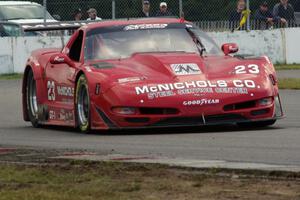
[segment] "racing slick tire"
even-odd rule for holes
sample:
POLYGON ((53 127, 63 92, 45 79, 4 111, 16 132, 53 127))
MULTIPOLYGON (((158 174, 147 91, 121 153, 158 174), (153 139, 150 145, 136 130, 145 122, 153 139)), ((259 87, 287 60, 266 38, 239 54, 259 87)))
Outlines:
POLYGON ((91 122, 90 115, 90 101, 88 85, 86 78, 84 75, 81 75, 78 80, 77 82, 76 89, 75 106, 76 104, 76 117, 77 125, 80 131, 86 133, 88 133, 90 130, 90 120, 91 122))
POLYGON ((39 127, 38 116, 38 108, 37 97, 36 80, 34 79, 33 72, 34 71, 30 70, 27 77, 26 84, 26 105, 28 116, 31 122, 33 127, 39 127))
POLYGON ((274 124, 275 124, 276 120, 274 119, 272 120, 261 121, 253 122, 245 122, 237 123, 237 125, 243 128, 260 128, 270 126, 274 124))

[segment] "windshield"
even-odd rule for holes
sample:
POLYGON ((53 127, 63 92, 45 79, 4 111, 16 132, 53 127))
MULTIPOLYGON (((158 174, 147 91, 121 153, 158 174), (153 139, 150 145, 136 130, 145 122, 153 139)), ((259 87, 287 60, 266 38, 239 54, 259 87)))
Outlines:
POLYGON ((0 24, 0 35, 1 37, 10 36, 21 36, 22 34, 21 28, 17 25, 9 24, 0 24))
MULTIPOLYGON (((111 59, 126 58, 130 57, 133 53, 145 53, 149 52, 153 53, 168 52, 180 52, 195 53, 199 54, 199 47, 196 45, 195 40, 186 28, 162 28, 154 29, 122 30, 101 33, 100 31, 95 34, 91 34, 86 37, 85 46, 85 60, 94 60, 111 59)), ((204 36, 201 38, 201 42, 209 47, 207 53, 214 54, 218 53, 218 49, 212 40, 208 38, 209 37, 203 34, 200 30, 196 35, 204 36)))
MULTIPOLYGON (((38 5, 6 5, 0 7, 0 11, 2 15, 5 18, 2 20, 9 20, 28 19, 43 19, 44 17, 44 9, 42 6, 38 5)), ((47 19, 53 19, 49 13, 47 11, 47 16, 46 14, 47 19)))

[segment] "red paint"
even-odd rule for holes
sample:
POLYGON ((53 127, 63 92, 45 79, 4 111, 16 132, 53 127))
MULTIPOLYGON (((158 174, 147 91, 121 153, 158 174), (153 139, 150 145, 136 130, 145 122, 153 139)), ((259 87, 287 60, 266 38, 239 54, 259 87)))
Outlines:
MULTIPOLYGON (((63 96, 56 95, 55 101, 49 101, 47 84, 49 80, 54 81, 56 91, 58 86, 76 89, 76 78, 79 73, 84 73, 88 81, 91 104, 91 129, 98 130, 105 130, 114 127, 121 128, 148 127, 162 120, 178 117, 204 117, 212 115, 238 114, 249 120, 274 119, 274 104, 262 107, 257 105, 253 108, 249 108, 231 111, 224 111, 225 105, 257 100, 268 97, 274 97, 279 94, 278 85, 273 85, 269 78, 270 74, 276 79, 276 73, 273 66, 266 57, 243 59, 223 55, 217 56, 213 55, 201 56, 191 53, 138 53, 127 59, 104 60, 115 67, 104 69, 93 68, 92 62, 84 63, 84 51, 81 52, 80 60, 76 62, 66 59, 66 53, 81 31, 85 42, 86 32, 96 28, 118 25, 143 24, 156 24, 181 23, 181 19, 152 19, 144 20, 119 20, 90 24, 76 31, 63 50, 57 49, 41 49, 33 52, 26 65, 32 69, 37 83, 37 94, 38 104, 54 112, 55 119, 49 119, 45 121, 40 121, 41 124, 67 126, 76 127, 75 114, 75 103, 74 96, 63 96), (161 84, 176 84, 189 83, 195 81, 201 81, 214 88, 219 80, 228 82, 228 87, 232 87, 235 80, 239 86, 247 80, 255 82, 257 88, 248 88, 248 94, 203 93, 179 95, 149 99, 148 94, 137 95, 136 87, 149 87, 161 84), (113 113, 110 109, 121 106, 139 108, 172 108, 180 111, 174 114, 147 114, 139 112, 129 116, 113 113), (185 76, 176 76, 169 66, 180 63, 193 63, 199 66, 202 74, 185 76), (259 74, 251 74, 247 73, 241 74, 236 74, 236 66, 248 66, 253 64, 258 66, 260 70, 259 74), (197 101, 205 99, 218 99, 220 103, 188 106, 184 105, 184 101, 197 101), (131 77, 139 77, 140 81, 119 84, 117 80, 131 77), (251 111, 259 109, 269 109, 264 115, 255 116, 251 115, 251 111), (61 109, 68 113, 68 120, 56 118, 61 114, 61 109), (106 115, 106 119, 99 115, 97 107, 106 115), (100 84, 100 94, 95 94, 97 84, 100 84), (128 117, 132 119, 140 122, 128 122, 128 117), (57 58, 53 55, 63 55, 57 58), (73 119, 69 116, 73 114, 73 119), (109 124, 107 119, 111 120, 109 124)), ((25 84, 26 76, 24 76, 23 87, 23 114, 25 122, 29 120, 26 108, 26 95, 25 84)))
POLYGON ((0 154, 6 154, 11 153, 17 150, 13 148, 0 148, 0 154))

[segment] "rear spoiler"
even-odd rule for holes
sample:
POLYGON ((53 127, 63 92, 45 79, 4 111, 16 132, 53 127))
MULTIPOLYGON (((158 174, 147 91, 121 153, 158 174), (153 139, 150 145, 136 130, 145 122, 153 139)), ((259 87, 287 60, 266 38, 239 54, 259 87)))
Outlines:
POLYGON ((75 30, 79 28, 88 24, 100 22, 101 21, 67 21, 65 22, 55 22, 37 23, 33 23, 23 24, 21 25, 24 32, 45 31, 49 31, 66 30, 75 30))
MULTIPOLYGON (((44 22, 36 23, 28 23, 18 24, 22 30, 25 36, 28 34, 28 36, 60 36, 64 47, 64 36, 68 35, 72 35, 76 30, 83 26, 90 24, 96 23, 100 23, 106 21, 117 21, 124 20, 137 19, 135 18, 121 18, 117 19, 106 19, 102 20, 84 21, 60 21, 50 22, 42 23, 44 22)), ((143 20, 143 19, 147 20, 150 18, 139 18, 139 20, 143 20)))
MULTIPOLYGON (((100 23, 104 21, 112 21, 111 19, 104 19, 106 20, 86 21, 60 21, 56 22, 36 23, 32 23, 22 24, 22 29, 23 27, 24 32, 45 31, 49 31, 66 30, 75 30, 79 28, 88 24, 96 23, 100 23)), ((137 19, 138 18, 122 18, 118 19, 114 19, 113 21, 137 19)), ((173 17, 159 17, 162 18, 179 18, 175 16, 173 17)), ((139 20, 141 20, 145 19, 146 20, 150 18, 139 18, 139 20)))

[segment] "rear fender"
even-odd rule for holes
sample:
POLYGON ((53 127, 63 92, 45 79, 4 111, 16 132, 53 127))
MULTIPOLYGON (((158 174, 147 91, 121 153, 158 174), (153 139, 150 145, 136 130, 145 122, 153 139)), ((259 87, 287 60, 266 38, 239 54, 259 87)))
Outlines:
POLYGON ((278 80, 277 74, 275 68, 273 64, 267 56, 263 56, 262 58, 264 59, 264 63, 265 71, 266 75, 270 81, 271 82, 273 81, 270 79, 274 79, 275 83, 276 84, 273 84, 274 97, 275 95, 276 97, 279 93, 278 80))
POLYGON ((30 121, 29 118, 27 110, 26 87, 27 89, 27 80, 29 72, 32 71, 33 73, 34 79, 36 80, 37 92, 37 98, 38 104, 42 104, 43 102, 43 98, 41 97, 46 97, 46 93, 47 91, 43 83, 44 79, 44 68, 32 57, 30 58, 29 58, 26 66, 24 71, 22 85, 22 99, 23 115, 23 119, 26 121, 30 121))

